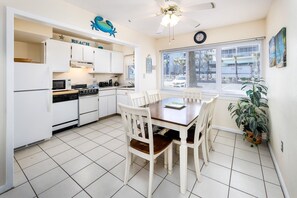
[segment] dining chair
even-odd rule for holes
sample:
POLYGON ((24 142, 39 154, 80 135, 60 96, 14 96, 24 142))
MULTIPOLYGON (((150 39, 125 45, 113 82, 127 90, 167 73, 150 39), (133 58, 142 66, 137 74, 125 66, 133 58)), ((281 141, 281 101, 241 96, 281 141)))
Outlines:
POLYGON ((202 97, 201 89, 197 88, 186 88, 183 92, 183 98, 188 99, 190 101, 201 101, 202 97))
POLYGON ((206 140, 206 149, 207 159, 209 162, 209 153, 210 149, 214 150, 213 146, 213 142, 211 138, 211 133, 213 124, 212 123, 214 115, 214 111, 217 100, 219 96, 220 95, 216 95, 212 100, 210 107, 209 113, 207 117, 207 126, 205 138, 206 140))
POLYGON ((154 160, 163 153, 165 154, 164 161, 164 167, 168 169, 168 174, 172 174, 172 139, 158 134, 153 134, 152 126, 151 121, 151 116, 149 108, 141 108, 128 106, 121 104, 119 104, 120 111, 126 134, 126 143, 127 147, 126 160, 126 166, 125 171, 124 184, 127 184, 130 170, 131 158, 131 154, 136 155, 149 161, 150 166, 149 173, 148 198, 152 196, 152 189, 154 169, 154 160), (139 129, 138 124, 141 124, 139 129), (147 127, 144 126, 147 124, 147 127))
POLYGON ((154 103, 160 100, 161 100, 161 98, 160 91, 158 90, 147 90, 146 93, 148 103, 154 103))
POLYGON ((137 92, 139 93, 133 93, 129 94, 129 97, 131 101, 132 106, 137 107, 139 107, 144 106, 148 104, 145 94, 141 92, 137 92))
MULTIPOLYGON (((205 137, 205 133, 207 128, 207 118, 210 108, 212 100, 207 102, 203 102, 200 110, 199 115, 196 121, 196 125, 192 127, 188 130, 187 142, 187 146, 188 148, 192 148, 194 151, 194 162, 196 174, 196 176, 199 182, 201 181, 200 175, 199 156, 199 146, 201 145, 203 157, 205 164, 208 164, 206 153, 205 137)), ((182 144, 180 142, 179 132, 178 131, 170 130, 165 135, 165 136, 173 139, 173 143, 178 145, 182 144)))

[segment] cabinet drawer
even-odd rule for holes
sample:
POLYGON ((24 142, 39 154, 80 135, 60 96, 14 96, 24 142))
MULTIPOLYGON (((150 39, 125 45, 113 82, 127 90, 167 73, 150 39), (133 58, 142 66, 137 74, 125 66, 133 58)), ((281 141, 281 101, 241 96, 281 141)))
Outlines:
POLYGON ((134 92, 135 91, 129 90, 117 90, 117 94, 120 95, 127 95, 134 92))
POLYGON ((79 126, 92 122, 94 122, 98 120, 98 111, 95 111, 88 113, 81 115, 80 114, 79 121, 79 126))
POLYGON ((101 91, 100 89, 99 93, 99 97, 104 96, 112 95, 116 95, 116 90, 105 90, 101 91))

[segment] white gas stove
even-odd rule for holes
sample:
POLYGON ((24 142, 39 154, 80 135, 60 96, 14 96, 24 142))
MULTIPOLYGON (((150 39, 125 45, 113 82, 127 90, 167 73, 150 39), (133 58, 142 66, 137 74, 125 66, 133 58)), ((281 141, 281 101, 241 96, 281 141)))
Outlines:
POLYGON ((73 85, 72 88, 75 89, 79 90, 79 117, 78 126, 81 126, 89 123, 94 122, 98 120, 98 102, 99 104, 98 98, 99 100, 98 93, 98 89, 94 88, 87 88, 87 85, 85 84, 80 84, 78 85, 73 85))

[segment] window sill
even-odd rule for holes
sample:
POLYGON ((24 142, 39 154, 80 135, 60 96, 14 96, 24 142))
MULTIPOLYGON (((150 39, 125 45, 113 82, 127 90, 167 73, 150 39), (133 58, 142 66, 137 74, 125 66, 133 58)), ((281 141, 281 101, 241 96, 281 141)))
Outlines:
MULTIPOLYGON (((222 99, 232 100, 236 100, 242 97, 245 97, 244 92, 238 91, 231 91, 219 92, 216 90, 202 90, 202 95, 205 96, 206 96, 206 98, 215 96, 215 95, 219 94, 219 98, 222 99)), ((162 93, 166 93, 169 95, 178 96, 182 97, 183 93, 183 92, 185 88, 177 89, 164 88, 160 90, 162 93)))

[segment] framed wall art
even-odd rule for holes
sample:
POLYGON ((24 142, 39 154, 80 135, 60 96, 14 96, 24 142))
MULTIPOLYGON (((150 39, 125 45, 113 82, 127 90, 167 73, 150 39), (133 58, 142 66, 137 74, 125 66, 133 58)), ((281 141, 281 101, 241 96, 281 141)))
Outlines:
POLYGON ((275 38, 274 36, 270 39, 269 44, 269 66, 272 67, 276 66, 276 53, 275 42, 275 38))
POLYGON ((286 32, 286 28, 284 27, 279 31, 275 37, 275 43, 276 61, 276 66, 279 67, 285 67, 286 65, 286 32))

